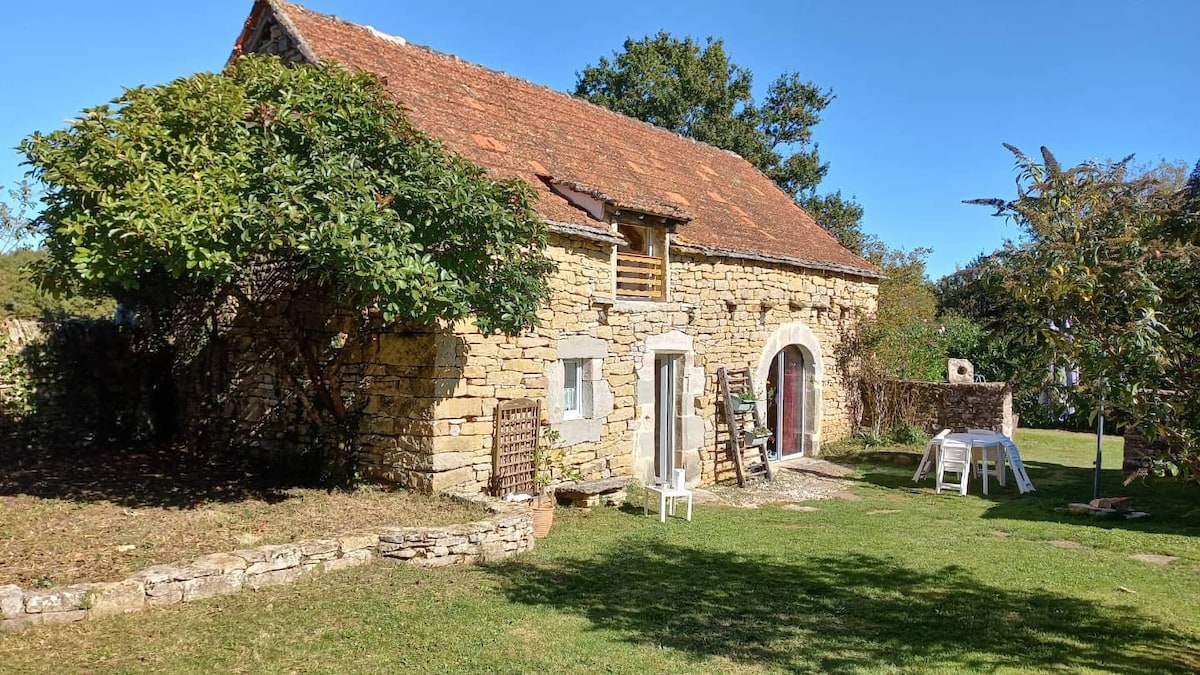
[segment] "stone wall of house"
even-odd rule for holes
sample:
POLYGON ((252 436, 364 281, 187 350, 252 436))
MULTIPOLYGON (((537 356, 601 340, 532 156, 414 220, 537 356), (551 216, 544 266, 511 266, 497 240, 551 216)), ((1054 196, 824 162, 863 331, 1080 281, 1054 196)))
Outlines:
POLYGON ((117 582, 83 583, 44 589, 23 589, 14 585, 0 585, 0 630, 19 630, 34 625, 66 623, 127 613, 145 609, 290 583, 300 578, 360 565, 381 557, 427 567, 433 567, 499 560, 534 548, 532 517, 527 507, 494 504, 495 514, 485 520, 443 527, 387 527, 328 538, 207 555, 186 563, 153 566, 117 582))
MULTIPOLYGON (((413 476, 428 474, 433 450, 432 407, 451 392, 457 373, 446 367, 455 361, 455 339, 442 340, 444 327, 393 324, 342 313, 314 291, 282 295, 274 299, 256 296, 257 288, 245 292, 264 308, 258 314, 239 309, 234 301, 212 313, 218 317, 179 343, 200 345, 191 355, 180 354, 176 369, 183 429, 190 443, 200 448, 256 457, 303 473, 314 471, 322 460, 316 442, 317 428, 308 409, 317 397, 295 355, 298 334, 314 349, 316 358, 338 384, 337 390, 358 433, 354 440, 365 475, 403 484, 420 484, 413 476), (292 359, 292 368, 284 368, 278 355, 285 351, 292 359)), ((265 283, 266 272, 258 280, 261 287, 285 283, 274 279, 265 283)))
MULTIPOLYGON (((944 429, 959 431, 969 429, 990 429, 1012 436, 1017 423, 1012 404, 1012 388, 1006 383, 970 383, 924 382, 902 380, 886 382, 884 392, 884 399, 904 400, 911 413, 928 433, 936 433, 944 429)), ((864 424, 873 424, 868 412, 864 424)))
MULTIPOLYGON (((717 368, 750 367, 762 387, 768 365, 778 350, 799 338, 815 370, 812 374, 811 428, 806 430, 805 453, 819 453, 820 442, 846 436, 855 428, 854 409, 836 361, 842 335, 875 309, 876 283, 853 276, 672 251, 670 263, 671 296, 668 302, 614 301, 613 245, 552 234, 547 253, 558 265, 550 304, 539 311, 540 327, 518 337, 482 336, 470 321, 425 329, 412 327, 372 329, 368 341, 348 341, 342 356, 342 397, 359 418, 358 448, 363 474, 425 491, 485 491, 491 478, 495 408, 500 402, 527 397, 545 402, 546 417, 558 432, 566 466, 588 480, 629 475, 644 481, 653 477, 653 354, 672 353, 680 355, 679 467, 686 468, 691 482, 711 482, 734 477, 718 397, 717 368), (585 419, 562 420, 561 359, 585 356, 590 409, 585 419)), ((304 421, 303 401, 290 397, 287 376, 260 354, 262 327, 236 322, 221 330, 211 354, 200 361, 195 380, 216 382, 222 388, 199 397, 209 403, 190 414, 190 428, 208 428, 207 444, 217 446, 235 444, 255 451, 285 456, 305 447, 313 431, 304 421)), ((314 303, 312 330, 319 334, 316 344, 336 341, 339 329, 331 311, 314 303)))
POLYGON ((431 472, 421 477, 410 474, 405 482, 429 489, 486 490, 490 476, 494 408, 501 401, 525 397, 546 400, 548 416, 558 430, 567 465, 587 480, 631 475, 643 481, 653 476, 645 441, 653 430, 653 393, 647 390, 645 369, 657 345, 683 355, 682 417, 677 434, 683 449, 675 464, 687 469, 690 482, 711 482, 734 477, 725 442, 727 437, 719 413, 717 370, 719 366, 748 367, 761 374, 777 350, 780 334, 800 326, 811 335, 819 353, 820 427, 813 429, 814 444, 806 451, 819 452, 819 442, 847 436, 856 425, 851 401, 835 361, 841 338, 860 317, 874 313, 877 284, 851 276, 689 254, 672 250, 670 302, 612 302, 613 273, 611 245, 567 240, 553 235, 548 254, 559 264, 551 305, 539 313, 543 326, 522 337, 481 336, 468 321, 454 326, 455 360, 451 370, 462 373, 451 396, 439 401, 434 409, 431 472), (572 356, 580 339, 603 344, 605 355, 585 377, 601 381, 591 420, 559 421, 555 419, 554 368, 569 344, 572 356))

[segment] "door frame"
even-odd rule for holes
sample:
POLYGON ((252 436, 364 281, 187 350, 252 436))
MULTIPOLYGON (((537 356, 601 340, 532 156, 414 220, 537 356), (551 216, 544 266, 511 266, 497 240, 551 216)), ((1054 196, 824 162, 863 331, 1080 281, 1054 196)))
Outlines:
POLYGON ((804 350, 795 344, 783 346, 772 359, 767 382, 769 388, 773 376, 775 388, 774 407, 773 413, 774 424, 770 426, 778 459, 804 455, 809 424, 808 417, 808 373, 809 365, 804 350), (785 453, 782 447, 783 436, 781 426, 790 403, 791 410, 799 412, 799 447, 793 447, 785 453), (783 386, 786 376, 787 355, 789 351, 797 357, 798 374, 800 379, 798 393, 800 398, 798 402, 790 401, 794 390, 783 386))
POLYGON ((676 465, 676 453, 678 449, 678 426, 681 413, 679 391, 680 369, 682 365, 683 354, 657 351, 654 355, 655 385, 654 407, 655 445, 654 470, 655 480, 670 482, 676 465))

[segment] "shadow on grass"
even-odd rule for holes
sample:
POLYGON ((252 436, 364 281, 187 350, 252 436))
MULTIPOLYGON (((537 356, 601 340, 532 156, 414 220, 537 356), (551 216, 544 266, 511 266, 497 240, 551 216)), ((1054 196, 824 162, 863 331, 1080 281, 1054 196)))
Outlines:
MULTIPOLYGON (((1101 472, 1101 494, 1105 496, 1129 496, 1135 509, 1151 513, 1150 517, 1141 519, 1101 518, 1071 514, 1064 510, 1069 503, 1090 501, 1093 494, 1094 469, 1039 461, 1024 462, 1035 489, 1032 493, 1020 494, 1010 473, 1007 485, 1001 488, 992 477, 988 496, 983 497, 980 479, 972 477, 968 492, 992 503, 985 513, 984 518, 1058 522, 1109 528, 1120 528, 1150 533, 1200 536, 1200 489, 1182 482, 1166 480, 1140 480, 1126 486, 1124 472, 1112 468, 1101 472)), ((920 483, 911 481, 916 463, 901 465, 865 460, 846 464, 860 470, 862 482, 885 488, 925 494, 933 493, 933 472, 920 483)))
POLYGON ((0 496, 28 495, 40 498, 87 502, 106 501, 130 508, 147 507, 192 508, 213 502, 236 502, 252 499, 275 503, 287 499, 286 489, 293 487, 315 487, 312 481, 303 479, 303 474, 223 457, 199 454, 171 444, 142 442, 109 446, 90 446, 77 449, 32 449, 0 455, 0 496))
POLYGON ((1089 668, 1105 671, 1187 671, 1200 667, 1191 638, 1134 612, 1106 607, 1044 590, 1012 591, 996 587, 953 566, 929 573, 903 568, 888 559, 864 554, 806 559, 799 562, 627 539, 623 544, 594 558, 561 562, 513 561, 488 568, 512 601, 585 616, 596 629, 618 632, 626 642, 678 650, 699 657, 714 657, 784 668, 796 672, 840 671, 887 666, 977 670, 1013 667, 1054 670, 1089 668))

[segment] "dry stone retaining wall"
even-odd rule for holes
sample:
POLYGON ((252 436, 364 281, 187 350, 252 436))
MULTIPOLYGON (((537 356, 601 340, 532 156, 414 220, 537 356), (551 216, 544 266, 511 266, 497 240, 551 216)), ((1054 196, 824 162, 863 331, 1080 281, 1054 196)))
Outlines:
MULTIPOLYGON (((528 508, 489 501, 483 502, 496 511, 492 517, 470 523, 441 527, 389 527, 328 538, 207 555, 186 563, 153 566, 117 582, 75 584, 46 589, 23 589, 14 585, 0 586, 0 629, 18 630, 34 625, 65 623, 120 614, 161 606, 290 583, 303 577, 360 565, 381 557, 427 567, 433 567, 499 560, 534 548, 531 514, 528 508)), ((473 495, 465 498, 474 501, 479 499, 473 495)))
POLYGON ((1139 428, 1134 425, 1125 425, 1123 437, 1123 471, 1128 474, 1148 468, 1151 464, 1153 459, 1168 449, 1165 441, 1161 438, 1157 438, 1154 442, 1150 442, 1139 428))
MULTIPOLYGON (((900 380, 886 383, 883 396, 898 399, 903 398, 909 401, 913 410, 921 419, 921 424, 928 433, 936 433, 943 429, 961 430, 972 429, 989 429, 1003 433, 1011 437, 1016 427, 1016 417, 1013 412, 1011 386, 1006 383, 967 383, 927 382, 900 380)), ((863 423, 870 424, 874 420, 866 419, 863 423)))

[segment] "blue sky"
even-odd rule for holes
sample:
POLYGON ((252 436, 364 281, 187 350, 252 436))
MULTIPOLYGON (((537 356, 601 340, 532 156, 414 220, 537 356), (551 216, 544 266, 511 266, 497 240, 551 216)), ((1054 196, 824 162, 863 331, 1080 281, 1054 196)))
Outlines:
MULTIPOLYGON (((587 3, 348 0, 307 0, 307 5, 560 90, 572 90, 578 70, 619 48, 624 39, 666 30, 678 36, 722 37, 732 59, 754 72, 759 94, 779 73, 795 70, 838 95, 814 133, 831 168, 824 186, 856 197, 867 209, 863 227, 896 248, 931 247, 929 274, 935 279, 1018 233, 985 209, 961 204, 962 199, 1013 194, 1012 158, 1000 145, 1006 141, 1031 152, 1048 145, 1064 164, 1136 153, 1139 161, 1200 160, 1200 51, 1195 31, 1200 24, 1200 3, 1194 0, 951 2, 825 1, 656 2, 627 0, 587 3)), ((21 178, 20 156, 11 148, 31 131, 56 129, 80 109, 109 100, 125 86, 158 83, 198 71, 221 68, 253 2, 247 0, 83 2, 8 2, 0 26, 0 96, 0 184, 21 178)))

